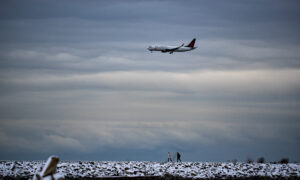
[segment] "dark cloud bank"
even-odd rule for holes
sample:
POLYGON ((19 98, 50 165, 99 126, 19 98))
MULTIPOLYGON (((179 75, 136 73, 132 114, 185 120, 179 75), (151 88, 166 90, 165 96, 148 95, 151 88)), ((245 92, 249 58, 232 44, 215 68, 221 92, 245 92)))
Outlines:
POLYGON ((262 156, 271 161, 286 157, 299 162, 300 142, 300 116, 299 112, 300 106, 300 38, 300 3, 296 1, 50 1, 8 1, 1 1, 0 12, 0 135, 0 159, 45 159, 48 155, 57 154, 65 160, 139 160, 164 161, 168 151, 181 151, 185 161, 223 161, 235 159, 242 161, 249 157, 255 158, 262 156), (147 52, 147 46, 153 44, 174 44, 188 43, 195 36, 198 49, 187 53, 164 54, 147 52))

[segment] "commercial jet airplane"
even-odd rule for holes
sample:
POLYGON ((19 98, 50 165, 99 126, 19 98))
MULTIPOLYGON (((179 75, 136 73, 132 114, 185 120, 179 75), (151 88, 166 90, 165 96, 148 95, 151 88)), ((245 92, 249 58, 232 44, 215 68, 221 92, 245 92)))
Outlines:
POLYGON ((169 52, 171 54, 174 52, 181 52, 190 51, 195 49, 198 47, 194 47, 196 39, 195 38, 186 46, 185 47, 183 43, 182 45, 177 47, 175 46, 149 46, 148 49, 152 53, 154 51, 161 51, 163 53, 169 52))

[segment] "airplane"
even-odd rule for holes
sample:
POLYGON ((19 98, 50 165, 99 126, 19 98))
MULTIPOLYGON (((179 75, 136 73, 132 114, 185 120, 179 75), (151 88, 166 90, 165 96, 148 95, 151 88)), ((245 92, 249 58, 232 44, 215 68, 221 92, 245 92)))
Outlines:
POLYGON ((160 52, 165 53, 169 52, 171 54, 174 52, 184 52, 193 50, 197 48, 198 47, 194 47, 196 39, 195 38, 186 46, 184 46, 184 43, 181 45, 177 47, 175 46, 149 46, 148 49, 151 53, 154 51, 162 51, 160 52))

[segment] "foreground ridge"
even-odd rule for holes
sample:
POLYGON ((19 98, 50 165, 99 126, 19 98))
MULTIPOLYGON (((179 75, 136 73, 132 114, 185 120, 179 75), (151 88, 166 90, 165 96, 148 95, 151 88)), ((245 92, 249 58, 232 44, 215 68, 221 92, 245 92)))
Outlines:
MULTIPOLYGON (((86 162, 78 161, 65 162, 58 163, 57 168, 57 172, 65 175, 65 179, 125 179, 123 180, 132 179, 140 180, 153 179, 203 179, 284 179, 300 179, 300 164, 296 163, 284 164, 256 163, 229 163, 207 162, 189 162, 175 163, 153 162, 145 162, 131 161, 129 162, 91 161, 86 162)), ((46 161, 0 161, 0 179, 26 179, 30 178, 45 165, 46 161)))

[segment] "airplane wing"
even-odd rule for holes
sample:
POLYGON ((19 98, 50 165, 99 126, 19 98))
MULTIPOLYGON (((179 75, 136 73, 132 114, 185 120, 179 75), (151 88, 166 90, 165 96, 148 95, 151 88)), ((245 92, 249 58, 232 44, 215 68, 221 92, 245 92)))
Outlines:
POLYGON ((171 54, 178 49, 184 46, 184 42, 182 45, 174 48, 166 49, 162 51, 164 53, 169 52, 171 54))
POLYGON ((184 42, 182 45, 175 48, 169 49, 167 49, 168 51, 173 52, 181 47, 182 47, 184 46, 184 42))

